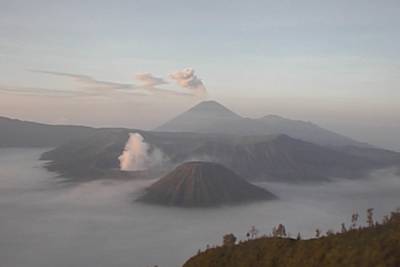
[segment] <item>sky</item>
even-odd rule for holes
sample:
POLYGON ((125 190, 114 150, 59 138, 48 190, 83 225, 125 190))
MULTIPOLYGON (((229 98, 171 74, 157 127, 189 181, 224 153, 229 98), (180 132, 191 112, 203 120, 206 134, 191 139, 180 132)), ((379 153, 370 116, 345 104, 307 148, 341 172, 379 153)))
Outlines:
POLYGON ((380 146, 400 150, 400 51, 398 47, 400 39, 400 4, 399 0, 275 1, 189 1, 122 1, 0 0, 0 115, 51 123, 83 124, 97 126, 123 126, 135 128, 151 129, 206 98, 217 100, 243 116, 256 117, 272 114, 315 122, 328 129, 380 146))

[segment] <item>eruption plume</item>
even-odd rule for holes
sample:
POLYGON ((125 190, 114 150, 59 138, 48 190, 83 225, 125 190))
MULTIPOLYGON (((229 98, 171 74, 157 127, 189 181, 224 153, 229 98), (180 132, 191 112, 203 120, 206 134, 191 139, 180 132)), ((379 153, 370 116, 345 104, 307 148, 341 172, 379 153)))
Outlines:
POLYGON ((195 74, 195 73, 194 69, 190 68, 186 68, 184 69, 176 72, 169 75, 170 78, 176 81, 177 84, 184 88, 189 89, 190 89, 192 93, 198 96, 206 96, 207 92, 206 88, 203 83, 201 79, 198 78, 195 74))
POLYGON ((151 149, 150 145, 144 141, 143 136, 138 133, 130 133, 129 138, 126 144, 123 152, 118 158, 120 162, 120 169, 124 171, 134 171, 145 170, 160 164, 164 161, 164 155, 159 149, 155 148, 151 149))

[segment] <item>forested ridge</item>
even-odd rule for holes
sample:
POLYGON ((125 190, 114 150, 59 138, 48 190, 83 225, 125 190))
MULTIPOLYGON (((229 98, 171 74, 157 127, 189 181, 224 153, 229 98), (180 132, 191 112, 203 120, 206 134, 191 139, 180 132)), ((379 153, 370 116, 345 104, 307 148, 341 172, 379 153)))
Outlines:
POLYGON ((311 267, 348 266, 361 267, 365 266, 376 267, 400 267, 400 211, 392 212, 391 216, 385 216, 382 222, 376 222, 372 220, 372 210, 369 210, 370 215, 367 219, 368 227, 355 227, 351 225, 348 230, 344 224, 340 233, 329 231, 323 235, 320 230, 316 230, 317 237, 310 239, 302 240, 299 234, 296 239, 283 236, 282 229, 276 228, 271 236, 264 236, 235 244, 235 239, 232 234, 225 236, 223 246, 208 249, 191 258, 185 263, 184 267, 269 267, 299 267, 304 266, 311 267))

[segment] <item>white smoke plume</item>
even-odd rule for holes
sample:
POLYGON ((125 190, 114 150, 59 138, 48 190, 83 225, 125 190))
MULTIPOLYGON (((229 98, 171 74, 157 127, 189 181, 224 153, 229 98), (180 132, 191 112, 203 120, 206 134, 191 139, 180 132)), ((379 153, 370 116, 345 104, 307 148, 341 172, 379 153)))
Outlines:
POLYGON ((202 95, 206 95, 206 89, 201 79, 198 78, 195 74, 195 73, 194 69, 190 68, 186 68, 184 69, 176 72, 169 75, 169 77, 177 82, 178 84, 184 88, 191 89, 195 94, 200 96, 202 95))
POLYGON ((151 149, 150 145, 144 141, 143 136, 138 133, 130 133, 129 138, 125 146, 123 153, 119 157, 120 165, 120 169, 124 171, 134 171, 145 170, 155 166, 159 165, 163 162, 165 158, 161 150, 155 148, 151 149))

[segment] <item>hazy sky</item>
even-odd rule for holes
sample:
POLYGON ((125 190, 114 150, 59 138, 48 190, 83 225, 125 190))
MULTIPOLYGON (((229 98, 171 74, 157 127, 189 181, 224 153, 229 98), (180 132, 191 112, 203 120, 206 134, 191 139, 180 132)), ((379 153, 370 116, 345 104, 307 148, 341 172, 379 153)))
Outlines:
POLYGON ((232 1, 112 1, 0 0, 0 115, 47 122, 126 126, 140 128, 151 128, 205 98, 216 99, 242 115, 253 117, 274 113, 293 118, 315 121, 323 126, 368 142, 400 149, 400 52, 398 48, 400 39, 400 4, 399 0, 363 1, 232 1))

